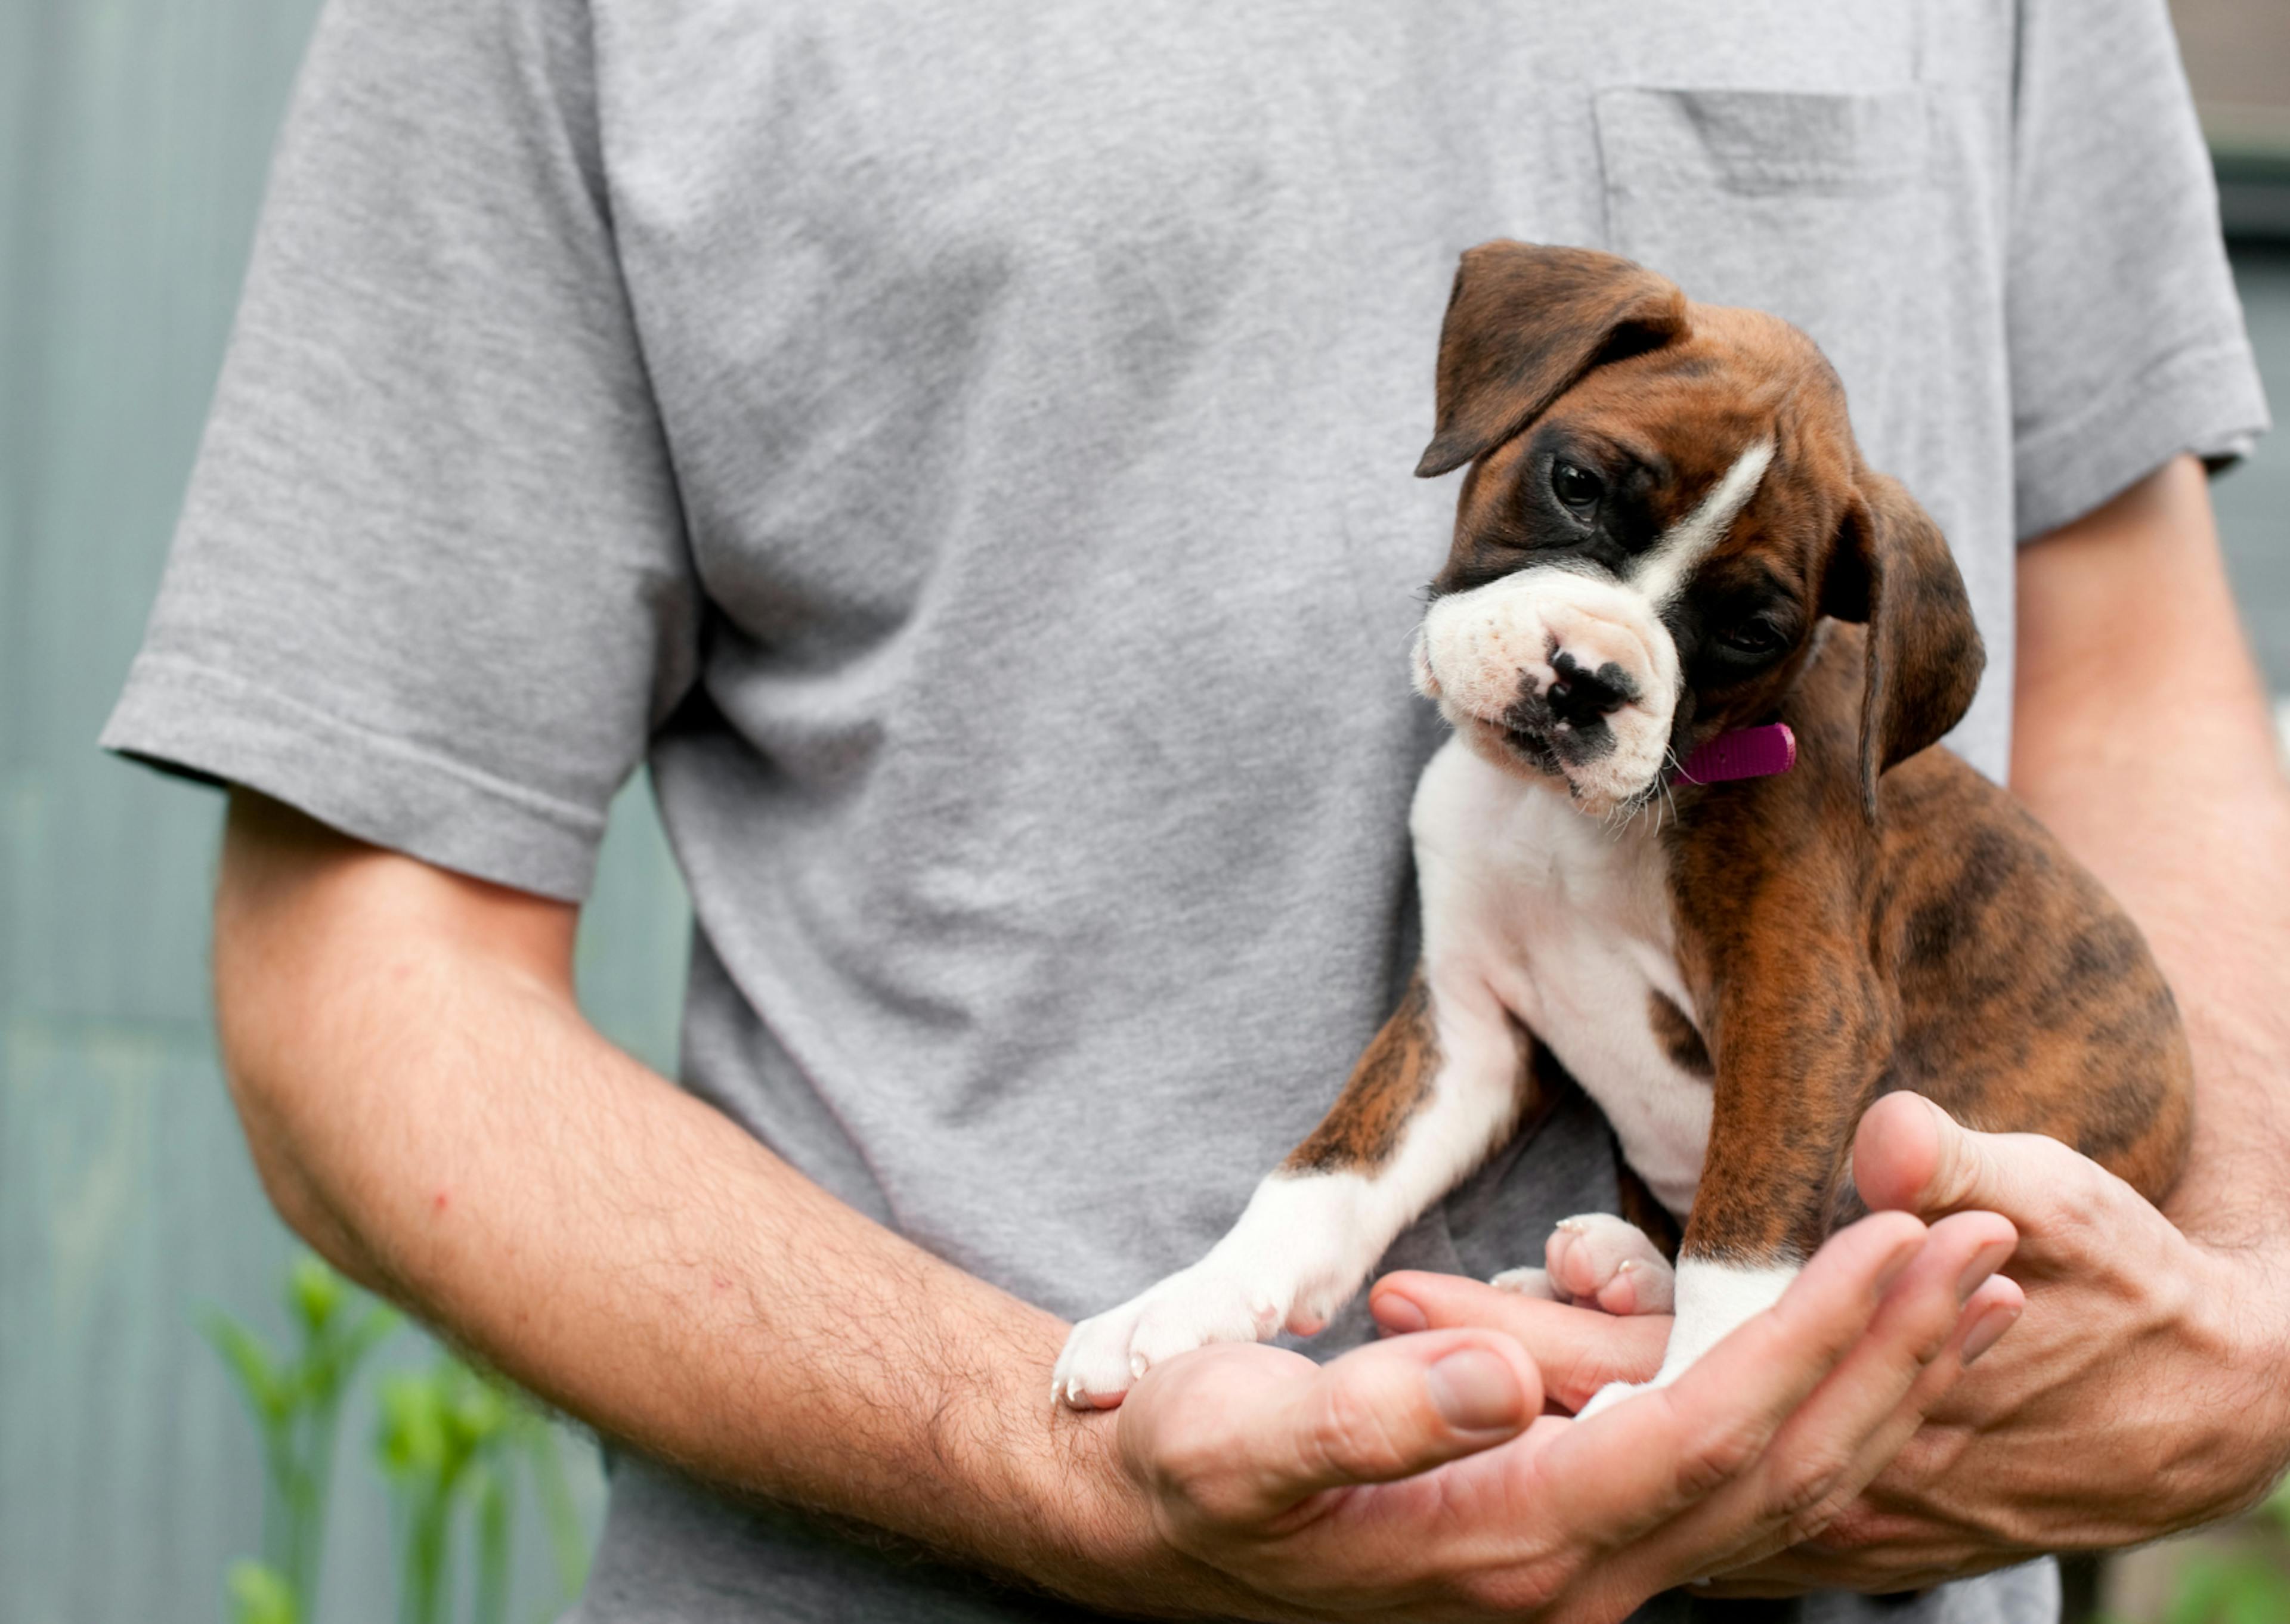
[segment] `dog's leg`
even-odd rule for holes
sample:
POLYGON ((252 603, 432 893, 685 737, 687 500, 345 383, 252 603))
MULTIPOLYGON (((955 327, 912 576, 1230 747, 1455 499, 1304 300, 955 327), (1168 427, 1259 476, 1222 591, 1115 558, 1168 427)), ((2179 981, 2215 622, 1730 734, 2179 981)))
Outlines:
MULTIPOLYGON (((1851 1132, 1867 1096, 1862 1047, 1853 1043, 1780 1054, 1744 1041, 1737 1057, 1720 1054, 1709 1142, 1677 1264, 1673 1326, 1661 1365, 1645 1387, 1665 1387, 1738 1326, 1776 1302, 1828 1232, 1851 1132), (1728 1087, 1729 1076, 1745 1076, 1762 1080, 1793 1073, 1792 1086, 1728 1087)), ((1616 1383, 1597 1393, 1581 1412, 1585 1417, 1642 1388, 1616 1383)))
POLYGON ((1519 1119, 1530 1090, 1529 1039, 1485 987, 1466 974, 1445 982, 1418 971, 1398 1008, 1363 1055, 1334 1107, 1309 1137, 1258 1188, 1236 1227, 1202 1259, 1124 1305, 1077 1325, 1056 1364, 1053 1392, 1077 1408, 1113 1404, 1152 1364, 1213 1341, 1260 1340, 1284 1328, 1309 1335, 1351 1294, 1397 1235, 1504 1140, 1519 1119))

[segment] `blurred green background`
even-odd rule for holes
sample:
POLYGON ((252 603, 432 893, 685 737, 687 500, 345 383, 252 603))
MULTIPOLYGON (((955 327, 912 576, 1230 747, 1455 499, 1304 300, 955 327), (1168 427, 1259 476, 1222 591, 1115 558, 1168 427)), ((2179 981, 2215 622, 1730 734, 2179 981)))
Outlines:
MULTIPOLYGON (((0 6, 0 1620, 13 1624, 220 1617, 225 1563, 259 1548, 262 1478, 255 1434, 194 1317, 218 1304, 284 1332, 276 1287, 292 1244, 257 1189, 217 1072, 207 1008, 204 932, 220 799, 101 757, 92 744, 139 639, 220 360, 276 128, 316 0, 5 0, 0 6)), ((641 780, 620 801, 581 943, 581 996, 601 1028, 645 1060, 671 1070, 689 916, 641 780)), ((2267 222, 2290 188, 2270 190, 2270 163, 2290 173, 2290 137, 2272 148, 2268 97, 2290 104, 2290 74, 2249 78, 2256 55, 2234 29, 2290 40, 2282 0, 2182 5, 2199 84, 2206 40, 2235 92, 2206 113, 2232 134, 2248 213, 2237 265, 2278 409, 2290 399, 2290 252, 2267 222)), ((2278 441, 2217 487, 2238 582, 2275 688, 2290 691, 2290 454, 2278 441)), ((387 1503, 365 1458, 376 1420, 365 1396, 346 1421, 322 1613, 344 1624, 389 1617, 394 1572, 387 1503)), ((554 1593, 543 1539, 522 1539, 520 1621, 554 1593)), ((602 1483, 586 1445, 575 1463, 575 1497, 593 1525, 602 1483)), ((419 1333, 405 1330, 378 1358, 384 1366, 427 1364, 419 1333)))

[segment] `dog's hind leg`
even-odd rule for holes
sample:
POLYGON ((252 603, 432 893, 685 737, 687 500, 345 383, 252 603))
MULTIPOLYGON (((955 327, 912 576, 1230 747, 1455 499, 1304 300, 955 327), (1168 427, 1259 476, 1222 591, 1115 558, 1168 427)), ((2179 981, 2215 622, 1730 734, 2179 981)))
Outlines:
POLYGON ((1673 1306, 1673 1269, 1669 1260, 1645 1231, 1623 1219, 1603 1213, 1586 1213, 1560 1221, 1546 1243, 1545 1267, 1539 1270, 1512 1270, 1494 1277, 1493 1284, 1622 1316, 1669 1313, 1673 1306), (1540 1275, 1547 1284, 1547 1292, 1535 1292, 1533 1276, 1540 1275))
POLYGON ((1582 1214, 1562 1221, 1547 1240, 1543 1267, 1511 1268, 1495 1276, 1489 1284, 1520 1293, 1621 1315, 1670 1313, 1674 1303, 1674 1266, 1681 1238, 1679 1225, 1627 1162, 1618 1165, 1619 1218, 1601 1213, 1582 1214))

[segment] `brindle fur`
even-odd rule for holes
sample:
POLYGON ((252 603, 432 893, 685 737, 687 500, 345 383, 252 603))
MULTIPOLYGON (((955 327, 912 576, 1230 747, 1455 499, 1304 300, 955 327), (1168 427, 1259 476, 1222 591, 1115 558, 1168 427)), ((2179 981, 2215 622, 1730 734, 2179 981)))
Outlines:
MULTIPOLYGON (((2172 996, 2136 928, 2096 882, 2006 794, 1935 743, 1969 706, 1983 658, 1962 583, 1939 530, 1901 485, 1862 463, 1835 372, 1802 332, 1765 314, 1691 304, 1663 277, 1592 252, 1493 243, 1466 254, 1440 343, 1438 429, 1419 473, 1471 465, 1460 494, 1453 548, 1434 594, 1480 586, 1533 563, 1545 522, 1545 471, 1557 453, 1605 455, 1616 512, 1647 537, 1675 524, 1751 439, 1771 437, 1774 459, 1753 500, 1667 616, 1686 677, 1670 741, 1677 759, 1725 730, 1783 719, 1798 732, 1798 766, 1784 776, 1672 789, 1677 817, 1662 831, 1680 958, 1694 1019, 1659 999, 1648 1016, 1672 1058, 1693 1071, 1693 1032, 1715 1077, 1712 1132, 1682 1247, 1686 1256, 1801 1257, 1861 1205, 1848 1179, 1851 1138, 1862 1111, 1884 1092, 1912 1088, 1981 1130, 2041 1132, 2072 1145, 2158 1200, 2179 1176, 2190 1128, 2190 1063, 2172 996), (1709 653, 1708 630, 1746 603, 1787 616, 1791 641, 1767 666, 1743 676, 1709 653)), ((1380 1166, 1427 1088, 1437 1052, 1420 976, 1323 1124, 1287 1162, 1290 1171, 1380 1166)))
POLYGON ((1675 1264, 1682 1244, 1682 1229, 1677 1219, 1663 1207, 1645 1181, 1624 1162, 1618 1161, 1618 1205, 1620 1216, 1645 1234, 1663 1257, 1675 1264))
POLYGON ((1680 1070, 1705 1078, 1714 1076, 1714 1068, 1702 1036, 1689 1017, 1659 990, 1649 992, 1648 1020, 1653 1031, 1663 1052, 1680 1070))
POLYGON ((1284 1161, 1283 1170, 1293 1173, 1349 1171, 1372 1172, 1387 1162, 1397 1147, 1405 1124, 1429 1092, 1440 1060, 1426 981, 1420 966, 1412 975, 1397 1008, 1362 1055, 1338 1100, 1309 1137, 1284 1161))
MULTIPOLYGON (((1339 1098, 1314 1131, 1282 1162, 1282 1172, 1293 1174, 1349 1172, 1373 1174, 1390 1159, 1409 1118, 1427 1097, 1440 1062, 1435 1013, 1421 965, 1413 972, 1398 1004, 1358 1060, 1339 1098)), ((1531 1132, 1576 1084, 1555 1058, 1514 1020, 1509 1025, 1517 1056, 1512 1132, 1531 1132)))
POLYGON ((1945 748, 1927 749, 1882 775, 1876 826, 1863 818, 1855 741, 1865 659, 1861 628, 1838 625, 1779 708, 1799 738, 1798 767, 1786 775, 1685 791, 1667 841, 1682 964, 1717 1069, 1711 1140, 1686 1234, 1689 1255, 1806 1255, 1837 1221, 1861 1210, 1849 1185, 1849 1146, 1861 1114, 1883 1092, 1910 1088, 1982 1131, 2042 1132, 2073 1146, 2158 1202, 2181 1171, 2190 1126, 2191 1068, 2174 1002, 2137 928, 2098 883, 2018 804, 1945 748))

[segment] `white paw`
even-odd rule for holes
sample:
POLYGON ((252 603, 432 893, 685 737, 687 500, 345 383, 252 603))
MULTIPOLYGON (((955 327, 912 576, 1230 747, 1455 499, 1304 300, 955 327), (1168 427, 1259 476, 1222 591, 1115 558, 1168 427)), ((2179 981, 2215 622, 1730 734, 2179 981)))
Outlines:
POLYGON ((1567 1295, 1554 1284, 1546 1268, 1520 1267, 1506 1270, 1493 1276, 1488 1284, 1495 1288, 1541 1300, 1567 1301, 1567 1295))
POLYGON ((1545 1268, 1555 1292, 1579 1306, 1594 1306, 1618 1316, 1669 1313, 1675 1300, 1675 1276, 1670 1265, 1642 1231, 1618 1217, 1593 1212, 1561 1220, 1546 1242, 1545 1268))
POLYGON ((1649 1391, 1662 1384, 1658 1382, 1643 1383, 1611 1382, 1598 1389, 1576 1414, 1576 1420, 1587 1420, 1639 1393, 1649 1391))
POLYGON ((1077 1409, 1110 1407, 1154 1364, 1213 1342, 1261 1340, 1276 1333, 1291 1319, 1293 1288, 1264 1280, 1253 1282, 1205 1261, 1170 1276, 1120 1307, 1077 1324, 1053 1369, 1053 1396, 1077 1409))

